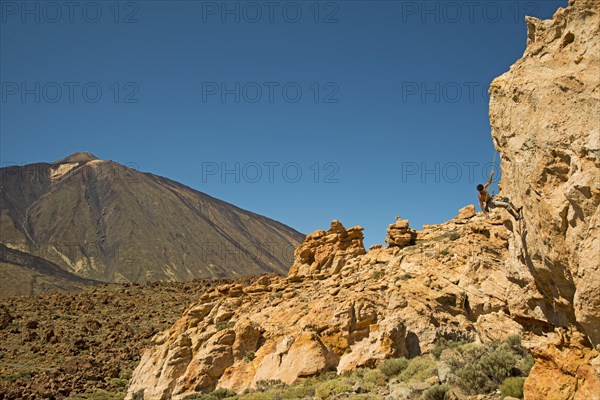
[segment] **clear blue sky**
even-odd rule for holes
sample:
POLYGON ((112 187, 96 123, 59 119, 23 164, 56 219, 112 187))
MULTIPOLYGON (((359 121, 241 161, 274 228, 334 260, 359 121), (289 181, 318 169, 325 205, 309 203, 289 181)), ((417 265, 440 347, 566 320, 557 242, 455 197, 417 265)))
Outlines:
POLYGON ((548 19, 559 6, 566 6, 567 1, 302 1, 245 2, 227 1, 139 1, 51 2, 1 0, 1 113, 0 117, 2 166, 55 160, 80 150, 179 181, 213 196, 280 221, 305 233, 328 227, 331 219, 340 219, 346 226, 363 225, 367 245, 384 242, 386 226, 398 215, 409 219, 413 227, 448 220, 464 205, 476 202, 475 185, 484 179, 494 155, 489 126, 487 86, 522 55, 526 41, 525 14, 548 19))

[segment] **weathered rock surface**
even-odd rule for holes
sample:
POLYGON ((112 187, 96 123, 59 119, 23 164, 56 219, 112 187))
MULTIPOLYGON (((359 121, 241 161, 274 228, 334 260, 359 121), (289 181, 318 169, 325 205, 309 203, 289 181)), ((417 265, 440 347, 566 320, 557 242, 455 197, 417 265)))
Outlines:
POLYGON ((407 246, 414 245, 417 236, 415 231, 410 229, 408 220, 404 220, 399 217, 396 217, 396 221, 394 224, 390 224, 387 230, 387 237, 385 241, 389 244, 390 247, 397 247, 402 248, 407 246))
POLYGON ((596 366, 600 339, 600 119, 597 114, 600 106, 600 9, 595 0, 571 0, 568 7, 557 11, 552 20, 543 21, 528 17, 527 48, 522 58, 491 84, 490 118, 494 140, 501 155, 502 185, 505 193, 517 206, 523 206, 524 223, 511 229, 517 234, 511 245, 513 250, 508 269, 518 276, 529 302, 523 307, 511 306, 512 316, 528 329, 537 333, 537 340, 531 339, 530 346, 539 359, 526 384, 527 398, 588 398, 584 386, 598 387, 600 371, 582 376, 576 375, 581 363, 589 366, 593 358, 596 366), (566 391, 567 384, 558 376, 568 376, 578 383, 566 391), (559 346, 551 337, 564 337, 559 346), (570 338, 571 332, 582 337, 570 338), (573 343, 578 343, 573 349, 568 348, 573 343))
POLYGON ((528 335, 529 344, 537 361, 525 383, 525 392, 528 399, 538 400, 547 399, 579 399, 583 400, 596 399, 600 396, 600 382, 598 378, 599 364, 598 352, 590 349, 586 339, 581 333, 575 330, 557 329, 556 331, 541 338, 535 335, 528 335))
POLYGON ((432 349, 437 338, 486 340, 490 334, 486 324, 478 319, 483 315, 494 315, 494 339, 518 333, 522 327, 501 313, 507 306, 512 285, 503 272, 504 257, 507 253, 509 232, 501 219, 488 220, 482 216, 473 216, 471 220, 430 226, 418 233, 420 242, 406 248, 375 246, 365 255, 359 228, 343 229, 337 221, 328 232, 318 231, 308 236, 296 252, 298 268, 293 268, 288 277, 263 277, 241 289, 231 285, 220 287, 202 297, 200 302, 191 306, 171 329, 154 337, 152 347, 146 351, 130 383, 128 398, 143 392, 146 399, 179 399, 195 391, 208 391, 218 387, 241 391, 263 380, 279 380, 289 383, 330 370, 341 372, 365 366, 375 366, 385 358, 416 355, 432 349), (474 232, 475 225, 487 233, 474 232))
POLYGON ((294 251, 294 262, 289 272, 290 277, 337 274, 345 264, 349 260, 359 255, 365 254, 363 240, 362 227, 358 226, 349 229, 345 229, 343 225, 335 219, 331 224, 330 230, 326 231, 318 230, 306 236, 305 241, 294 251))
POLYGON ((466 221, 470 219, 476 215, 476 211, 475 206, 472 204, 464 207, 459 210, 459 214, 454 218, 457 221, 466 221))

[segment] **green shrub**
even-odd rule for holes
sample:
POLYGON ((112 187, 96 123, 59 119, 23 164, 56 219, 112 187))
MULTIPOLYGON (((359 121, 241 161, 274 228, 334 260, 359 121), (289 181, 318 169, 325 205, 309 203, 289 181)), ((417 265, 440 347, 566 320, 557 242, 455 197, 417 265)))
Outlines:
POLYGON ((306 379, 292 386, 288 386, 286 389, 281 392, 281 399, 296 399, 311 398, 315 396, 315 387, 316 381, 313 379, 306 379))
POLYGON ((460 238, 461 237, 460 233, 456 232, 451 232, 448 237, 449 237, 450 240, 454 241, 460 238))
POLYGON ((363 382, 366 388, 370 390, 375 390, 379 386, 384 386, 386 383, 386 375, 377 369, 366 369, 363 374, 363 382))
POLYGON ((250 362, 254 360, 256 356, 255 353, 256 352, 250 351, 246 353, 244 357, 246 361, 250 362))
POLYGON ((489 346, 480 345, 480 344, 470 343, 457 349, 466 362, 474 362, 481 358, 485 354, 490 350, 489 346))
POLYGON ((285 387, 286 385, 280 380, 259 380, 256 384, 256 389, 263 392, 267 391, 271 389, 280 389, 285 387))
POLYGON ((245 400, 281 400, 282 398, 279 393, 263 392, 251 392, 240 397, 238 398, 245 400))
POLYGON ((517 367, 521 372, 524 377, 528 376, 535 362, 534 358, 531 354, 527 354, 525 357, 518 362, 517 367))
POLYGON ((420 400, 444 400, 446 393, 449 389, 449 386, 445 384, 440 385, 435 385, 429 388, 424 392, 420 398, 420 400))
POLYGON ((373 273, 372 278, 374 280, 379 280, 383 275, 383 271, 379 270, 378 270, 373 273))
POLYGON ((434 370, 435 362, 429 357, 423 356, 421 357, 416 357, 410 360, 406 368, 402 371, 398 377, 399 380, 406 382, 412 380, 423 381, 430 377, 434 375, 434 370))
POLYGON ((325 372, 320 374, 317 378, 319 381, 323 381, 327 380, 336 379, 338 376, 336 371, 327 371, 325 372))
POLYGON ((396 358, 385 360, 383 364, 379 368, 380 371, 388 377, 395 376, 401 372, 408 366, 409 362, 406 358, 402 357, 400 358, 396 358))
POLYGON ((189 394, 184 397, 183 396, 183 400, 219 400, 218 398, 209 393, 204 393, 198 392, 196 393, 189 394))
POLYGON ((456 378, 458 386, 470 393, 487 393, 493 388, 493 384, 489 380, 485 372, 479 369, 477 365, 468 364, 456 371, 456 378))
POLYGON ((316 397, 325 398, 343 393, 352 392, 352 382, 345 378, 343 378, 320 382, 316 385, 315 389, 315 393, 316 397))
POLYGON ((412 278, 412 275, 409 273, 405 273, 397 277, 396 281, 401 280, 401 281, 408 280, 412 278))
POLYGON ((219 388, 208 394, 202 393, 195 393, 185 396, 182 400, 222 400, 235 397, 236 393, 230 390, 222 388, 219 388))
POLYGON ((131 380, 132 376, 132 370, 122 369, 119 374, 119 378, 124 379, 128 381, 131 380))
POLYGON ((511 348, 512 351, 516 354, 523 357, 529 354, 528 350, 522 346, 521 342, 521 338, 520 334, 515 334, 517 335, 512 335, 506 338, 504 342, 505 345, 511 348))
POLYGON ((500 386, 500 392, 503 397, 509 396, 517 398, 523 398, 523 389, 525 378, 521 377, 509 377, 504 380, 500 386))
POLYGON ((498 347, 498 348, 481 358, 478 363, 481 368, 487 372, 489 377, 495 382, 499 384, 507 377, 511 375, 511 370, 515 367, 517 361, 514 355, 502 347, 498 347))
POLYGON ((117 393, 109 392, 105 390, 100 389, 90 394, 85 396, 84 398, 88 400, 120 400, 124 398, 125 393, 117 393))
POLYGON ((521 336, 517 334, 516 335, 512 335, 508 336, 505 340, 505 343, 512 347, 520 347, 521 345, 521 336))
POLYGON ((133 400, 143 400, 144 396, 144 394, 145 390, 143 389, 139 391, 138 391, 133 394, 133 400))
POLYGON ((458 370, 466 365, 472 364, 477 362, 486 352, 486 347, 478 344, 469 343, 462 346, 457 347, 453 355, 447 362, 453 371, 458 370))
POLYGON ((216 398, 220 400, 229 398, 237 396, 236 395, 236 393, 228 389, 223 388, 219 388, 217 389, 210 394, 216 397, 216 398))
POLYGON ((117 389, 122 389, 124 392, 129 382, 127 379, 117 378, 110 378, 109 381, 110 386, 117 389))
POLYGON ((235 324, 235 322, 233 321, 220 321, 216 323, 215 324, 215 328, 219 331, 233 327, 235 324))
POLYGON ((492 347, 488 349, 481 345, 479 349, 473 348, 467 352, 466 363, 456 371, 457 383, 461 388, 468 392, 483 393, 487 393, 496 389, 501 382, 511 374, 511 370, 516 366, 517 359, 507 350, 505 346, 501 345, 496 348, 492 347), (469 359, 474 355, 483 352, 479 358, 469 359))
POLYGON ((456 348, 465 344, 467 343, 460 341, 447 340, 446 338, 442 337, 441 338, 437 340, 434 348, 431 352, 431 354, 437 359, 441 358, 440 357, 442 352, 446 349, 451 349, 456 348))

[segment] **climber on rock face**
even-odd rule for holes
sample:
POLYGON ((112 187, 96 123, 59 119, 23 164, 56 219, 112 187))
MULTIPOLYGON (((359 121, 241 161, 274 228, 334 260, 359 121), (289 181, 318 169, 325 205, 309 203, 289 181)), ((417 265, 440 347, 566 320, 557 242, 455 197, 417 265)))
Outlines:
POLYGON ((486 189, 491 185, 493 179, 494 171, 491 171, 490 177, 488 181, 485 185, 481 184, 477 185, 478 197, 480 206, 483 212, 487 215, 490 209, 500 207, 506 209, 516 221, 521 218, 520 214, 521 208, 517 208, 511 203, 507 197, 494 197, 490 196, 486 189))

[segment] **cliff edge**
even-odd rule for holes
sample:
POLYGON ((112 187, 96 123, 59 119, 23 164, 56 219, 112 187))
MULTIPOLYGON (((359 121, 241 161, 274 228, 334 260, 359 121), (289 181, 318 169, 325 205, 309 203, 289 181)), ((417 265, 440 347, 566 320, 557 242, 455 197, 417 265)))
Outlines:
POLYGON ((550 21, 527 17, 528 36, 525 54, 507 72, 493 81, 490 88, 490 118, 494 142, 502 157, 501 163, 503 192, 516 204, 523 207, 524 222, 510 228, 515 233, 511 267, 523 279, 520 286, 523 291, 531 290, 535 299, 520 311, 514 306, 514 317, 532 333, 530 346, 538 360, 526 385, 531 398, 550 398, 561 386, 579 388, 582 374, 599 374, 598 350, 600 341, 600 42, 600 9, 596 0, 571 0, 567 8, 558 10, 550 21), (594 371, 581 367, 592 359, 594 371))

